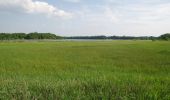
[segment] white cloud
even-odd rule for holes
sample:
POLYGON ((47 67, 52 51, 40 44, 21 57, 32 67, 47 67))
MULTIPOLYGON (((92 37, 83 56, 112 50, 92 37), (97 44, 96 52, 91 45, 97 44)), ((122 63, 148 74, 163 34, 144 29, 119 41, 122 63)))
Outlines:
POLYGON ((112 22, 114 22, 114 23, 119 21, 120 18, 118 17, 122 16, 116 11, 111 11, 113 10, 107 7, 105 9, 105 13, 104 13, 106 17, 106 18, 112 22))
POLYGON ((51 5, 46 2, 39 1, 27 0, 0 0, 0 9, 4 10, 3 11, 7 10, 8 11, 15 11, 29 13, 43 14, 48 16, 59 17, 64 18, 68 18, 72 17, 72 14, 63 10, 59 9, 58 8, 53 6, 54 5, 51 5))
POLYGON ((144 22, 148 23, 151 22, 155 22, 153 23, 158 22, 164 20, 169 20, 170 13, 169 15, 170 9, 170 2, 169 4, 165 4, 153 5, 136 5, 132 7, 130 7, 128 8, 130 13, 129 12, 129 16, 130 14, 134 15, 133 19, 130 19, 136 21, 136 22, 140 21, 138 22, 144 22))
POLYGON ((79 17, 79 21, 81 19, 86 21, 90 23, 88 24, 93 24, 97 23, 97 24, 101 22, 102 23, 104 22, 109 23, 107 22, 115 23, 119 22, 121 15, 118 11, 110 8, 111 7, 101 6, 97 6, 93 7, 95 6, 91 7, 89 6, 85 6, 81 9, 79 9, 79 11, 75 13, 77 17, 77 20, 79 17), (96 8, 98 9, 95 9, 96 8))
POLYGON ((81 1, 82 0, 63 0, 68 2, 77 3, 81 1))
POLYGON ((119 19, 119 22, 122 23, 126 22, 129 23, 155 23, 164 21, 168 20, 168 21, 170 20, 169 15, 170 17, 170 3, 166 3, 154 4, 150 5, 152 4, 138 4, 134 3, 136 4, 131 3, 133 4, 119 5, 114 5, 116 6, 109 5, 105 5, 105 10, 106 8, 107 13, 106 15, 110 16, 110 18, 114 20, 119 19))

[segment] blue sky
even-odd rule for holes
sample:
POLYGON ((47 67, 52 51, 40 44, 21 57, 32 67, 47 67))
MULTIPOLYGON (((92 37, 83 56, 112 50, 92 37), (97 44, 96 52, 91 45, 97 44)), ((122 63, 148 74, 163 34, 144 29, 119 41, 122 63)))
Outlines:
POLYGON ((118 35, 143 36, 147 35, 158 36, 164 33, 170 32, 170 0, 0 0, 0 32, 27 32, 25 33, 32 32, 51 32, 59 35, 66 36, 79 35, 77 36, 84 35, 118 35))

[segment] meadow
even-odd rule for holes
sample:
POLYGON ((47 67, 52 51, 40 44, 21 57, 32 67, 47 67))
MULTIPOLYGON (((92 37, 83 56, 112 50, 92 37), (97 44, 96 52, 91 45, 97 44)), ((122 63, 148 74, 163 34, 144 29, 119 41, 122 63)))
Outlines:
POLYGON ((114 41, 52 41, 44 42, 46 41, 36 42, 0 42, 0 100, 97 100, 165 100, 170 100, 170 42, 166 41, 150 41, 116 40, 114 41))

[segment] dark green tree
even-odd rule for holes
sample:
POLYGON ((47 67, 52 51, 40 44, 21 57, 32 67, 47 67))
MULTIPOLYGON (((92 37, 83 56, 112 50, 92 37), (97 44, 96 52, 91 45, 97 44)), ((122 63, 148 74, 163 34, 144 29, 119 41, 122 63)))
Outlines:
POLYGON ((161 35, 159 38, 159 39, 168 41, 169 39, 170 41, 170 33, 168 33, 161 35))
POLYGON ((0 40, 9 40, 24 39, 61 39, 62 37, 54 35, 56 34, 48 33, 42 33, 34 32, 32 33, 27 34, 23 33, 0 33, 0 40))

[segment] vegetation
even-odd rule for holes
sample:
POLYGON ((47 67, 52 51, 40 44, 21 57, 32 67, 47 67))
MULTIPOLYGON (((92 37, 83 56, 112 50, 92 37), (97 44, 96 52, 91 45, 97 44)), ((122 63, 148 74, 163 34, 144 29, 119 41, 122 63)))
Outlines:
POLYGON ((67 100, 74 99, 72 100, 79 99, 87 100, 90 99, 100 99, 131 100, 170 100, 170 61, 169 63, 170 55, 170 42, 164 41, 157 41, 153 42, 149 41, 124 41, 105 41, 69 42, 14 42, 0 42, 0 99, 3 100, 57 100, 63 99, 67 100))
POLYGON ((0 40, 8 40, 23 39, 59 39, 62 37, 58 36, 54 35, 56 34, 48 33, 39 33, 36 32, 27 34, 23 33, 0 33, 0 40))
POLYGON ((49 33, 40 33, 35 32, 27 34, 25 33, 0 33, 0 40, 14 40, 19 39, 17 40, 22 39, 98 39, 103 40, 107 39, 120 40, 170 40, 170 35, 169 33, 165 34, 162 35, 158 37, 148 36, 141 36, 137 37, 131 36, 103 36, 105 35, 99 36, 74 36, 68 37, 56 36, 55 34, 49 33))
POLYGON ((149 36, 151 37, 145 36, 136 37, 132 36, 73 36, 71 37, 65 37, 65 39, 107 39, 120 40, 150 40, 157 39, 157 37, 149 36))
POLYGON ((168 41, 169 39, 170 41, 170 33, 168 33, 161 35, 159 38, 159 39, 168 41))

